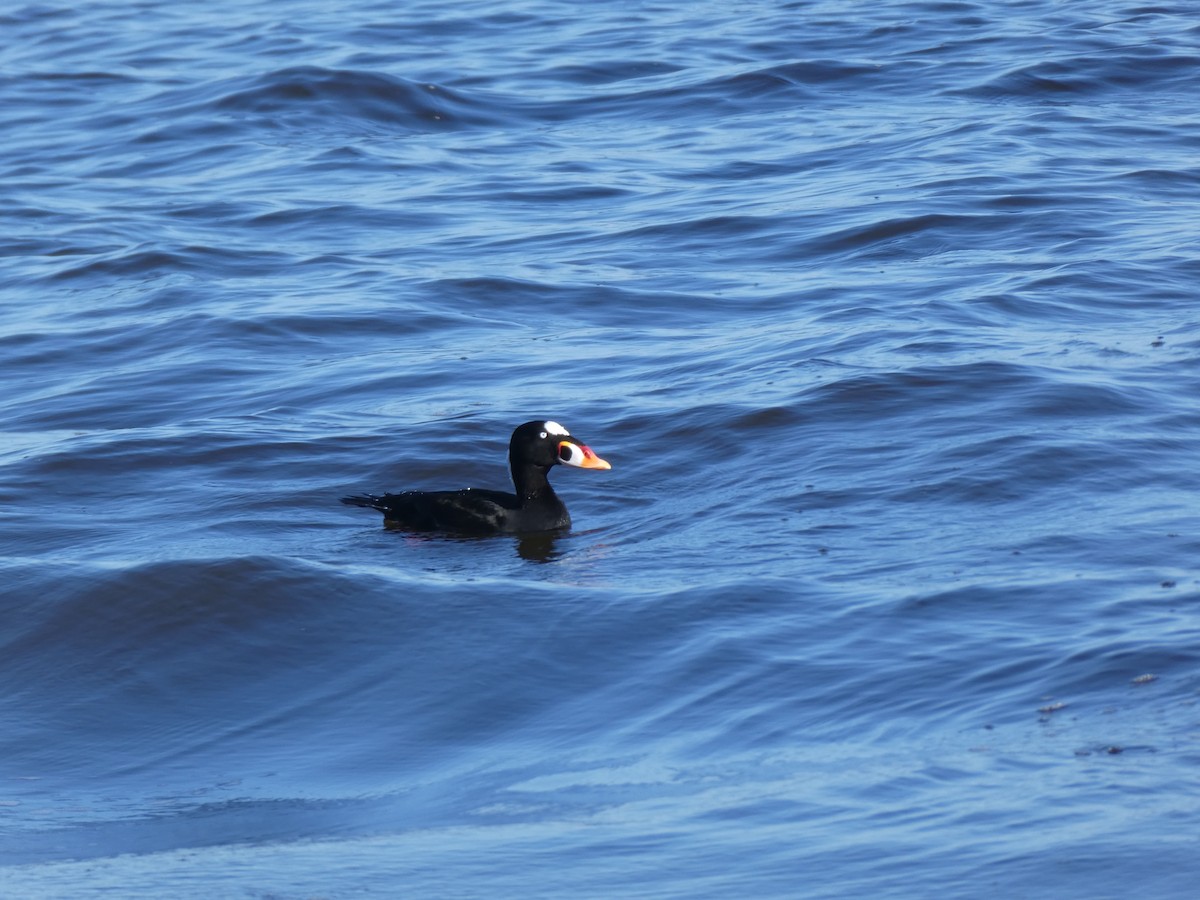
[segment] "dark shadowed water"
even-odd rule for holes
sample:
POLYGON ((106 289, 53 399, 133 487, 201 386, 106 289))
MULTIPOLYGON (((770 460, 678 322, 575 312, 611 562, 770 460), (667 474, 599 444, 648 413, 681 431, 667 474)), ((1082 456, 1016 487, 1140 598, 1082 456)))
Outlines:
POLYGON ((1193 3, 1065 2, 406 2, 46 2, 0 7, 0 896, 19 898, 626 898, 1195 897, 1200 868, 1200 26, 1193 3), (559 537, 456 539, 404 535, 337 498, 360 491, 507 485, 504 448, 513 425, 539 416, 559 420, 613 464, 612 472, 555 471, 575 528, 559 537))

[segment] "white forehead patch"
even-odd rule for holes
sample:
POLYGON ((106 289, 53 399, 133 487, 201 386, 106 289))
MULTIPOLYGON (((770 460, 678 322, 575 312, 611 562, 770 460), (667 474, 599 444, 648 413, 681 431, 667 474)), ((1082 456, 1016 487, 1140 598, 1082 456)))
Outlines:
POLYGON ((569 436, 568 430, 556 422, 552 421, 547 421, 543 423, 544 430, 550 434, 557 436, 569 436))

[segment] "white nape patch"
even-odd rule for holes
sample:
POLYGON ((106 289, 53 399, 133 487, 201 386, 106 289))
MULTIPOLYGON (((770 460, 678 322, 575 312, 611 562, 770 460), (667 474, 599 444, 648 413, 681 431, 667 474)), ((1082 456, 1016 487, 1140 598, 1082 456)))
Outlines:
POLYGON ((556 422, 552 421, 547 421, 543 423, 544 429, 550 434, 562 437, 569 436, 568 430, 556 422))

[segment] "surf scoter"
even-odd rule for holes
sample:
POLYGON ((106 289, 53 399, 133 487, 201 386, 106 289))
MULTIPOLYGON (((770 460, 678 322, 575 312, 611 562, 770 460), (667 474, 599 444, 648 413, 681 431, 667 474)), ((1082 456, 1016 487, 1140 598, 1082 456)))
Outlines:
POLYGON ((395 494, 347 496, 341 499, 344 504, 376 509, 384 514, 384 523, 408 531, 432 531, 475 534, 536 532, 567 528, 572 523, 568 511, 547 480, 548 471, 557 464, 607 471, 612 467, 555 421, 532 421, 517 427, 512 434, 509 447, 509 462, 516 494, 473 488, 451 491, 411 491, 395 494))

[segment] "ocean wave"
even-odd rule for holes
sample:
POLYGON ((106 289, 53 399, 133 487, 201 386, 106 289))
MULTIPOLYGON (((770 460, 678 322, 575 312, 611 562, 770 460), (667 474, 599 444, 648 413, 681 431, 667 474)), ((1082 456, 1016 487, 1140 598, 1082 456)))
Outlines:
POLYGON ((510 118, 496 104, 441 85, 417 82, 373 71, 330 69, 302 65, 259 75, 250 85, 225 85, 220 96, 211 102, 211 109, 218 114, 253 115, 262 122, 280 125, 306 123, 319 124, 348 119, 406 127, 415 130, 450 130, 498 125, 510 118))

